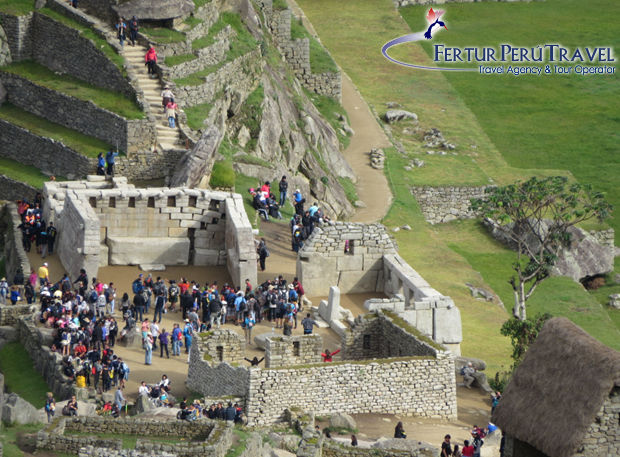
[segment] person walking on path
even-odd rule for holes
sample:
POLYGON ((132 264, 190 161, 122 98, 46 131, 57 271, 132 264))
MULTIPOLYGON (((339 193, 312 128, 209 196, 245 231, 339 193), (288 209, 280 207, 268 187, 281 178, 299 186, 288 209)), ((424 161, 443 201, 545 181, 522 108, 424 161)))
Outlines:
POLYGON ((451 457, 453 452, 452 449, 451 442, 450 444, 451 437, 449 434, 445 435, 445 436, 441 446, 441 452, 440 457, 451 457))
POLYGON ((48 264, 46 261, 38 270, 38 275, 39 283, 40 287, 46 286, 45 285, 48 281, 49 283, 49 275, 48 264))
POLYGON ((47 241, 48 247, 47 254, 51 256, 54 252, 54 245, 56 240, 57 234, 57 230, 55 226, 54 227, 53 222, 50 222, 47 229, 47 241))
POLYGON ((148 73, 152 78, 156 76, 157 55, 155 48, 151 45, 145 55, 145 64, 148 69, 148 73))
POLYGON ((47 415, 47 419, 48 423, 50 423, 55 414, 56 404, 55 400, 53 396, 52 392, 48 392, 47 395, 45 406, 45 410, 47 415))
POLYGON ((182 332, 178 324, 176 323, 175 322, 173 329, 171 339, 172 337, 172 355, 175 356, 180 356, 180 349, 182 338, 182 332))
POLYGON ((176 114, 176 110, 178 109, 178 105, 177 104, 174 100, 174 98, 170 98, 172 99, 167 103, 166 108, 166 115, 168 119, 168 123, 170 128, 175 128, 176 114))
POLYGON ((193 334, 193 328, 189 320, 190 319, 185 319, 185 326, 183 331, 183 335, 185 338, 185 353, 189 355, 190 348, 192 344, 193 334))
POLYGON ((132 42, 132 46, 135 46, 135 43, 137 39, 137 35, 139 28, 138 21, 136 17, 137 16, 133 16, 131 20, 129 22, 129 33, 130 41, 132 42))
POLYGON ((119 154, 118 152, 114 152, 110 149, 106 154, 106 163, 107 167, 106 174, 111 177, 114 177, 115 159, 119 154))
POLYGON ((270 254, 266 245, 266 240, 262 237, 261 240, 258 245, 257 250, 257 252, 259 259, 258 259, 261 270, 262 271, 266 270, 265 269, 265 263, 266 259, 270 254))
POLYGON ((253 310, 246 313, 246 314, 244 322, 244 331, 247 343, 248 341, 250 345, 252 345, 251 337, 253 328, 254 327, 256 323, 253 310))
POLYGON ((319 327, 319 325, 311 318, 311 314, 307 313, 306 317, 302 320, 301 324, 304 330, 304 335, 312 334, 313 330, 314 325, 315 326, 319 327))
POLYGON ((174 95, 172 91, 168 88, 170 87, 166 85, 161 93, 162 101, 163 111, 166 112, 166 109, 169 102, 174 99, 174 95))
POLYGON ((117 37, 122 48, 124 46, 124 42, 126 38, 126 34, 127 26, 124 20, 125 19, 121 17, 115 26, 117 33, 117 37))
POLYGON ((103 155, 103 153, 99 153, 97 157, 97 167, 96 174, 100 176, 105 176, 105 159, 103 155))
POLYGON ((170 334, 166 331, 165 327, 160 334, 159 336, 160 346, 160 358, 164 358, 163 357, 164 350, 168 359, 170 358, 168 347, 170 334))
POLYGON ((143 340, 145 352, 145 364, 147 365, 151 365, 152 363, 152 355, 153 343, 153 339, 151 334, 146 334, 146 336, 143 340))

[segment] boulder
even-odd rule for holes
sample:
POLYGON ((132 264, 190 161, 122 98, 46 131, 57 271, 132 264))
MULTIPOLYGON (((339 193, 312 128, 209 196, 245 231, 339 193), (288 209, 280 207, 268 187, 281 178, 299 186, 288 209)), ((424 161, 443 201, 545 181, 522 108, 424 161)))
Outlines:
POLYGON ((10 393, 5 399, 2 409, 2 421, 9 423, 26 424, 41 422, 41 418, 38 410, 31 404, 14 393, 10 393))
POLYGON ((331 416, 329 420, 329 426, 332 427, 342 428, 352 430, 354 430, 358 427, 355 421, 350 415, 343 413, 338 413, 331 416))
POLYGON ((613 295, 609 295, 609 306, 618 309, 620 309, 620 294, 611 294, 613 295))
POLYGON ((481 298, 487 301, 492 302, 494 298, 494 297, 493 293, 486 290, 485 289, 476 287, 470 283, 466 283, 465 285, 469 288, 471 293, 474 298, 481 298))
POLYGON ((145 395, 139 395, 135 403, 135 410, 137 414, 145 413, 150 412, 156 408, 149 398, 145 395))
POLYGON ((428 443, 420 441, 406 439, 390 438, 380 437, 370 448, 393 450, 409 451, 411 455, 420 455, 439 456, 439 449, 428 443))
MULTIPOLYGON (((595 276, 607 273, 614 270, 614 247, 602 244, 592 235, 577 227, 570 227, 568 231, 571 237, 570 245, 560 250, 557 260, 552 270, 552 274, 558 276, 568 276, 577 282, 588 276, 595 276)), ((513 230, 513 223, 503 227, 493 220, 486 218, 483 223, 490 231, 493 237, 514 250, 517 246, 506 234, 506 230, 513 230)), ((535 252, 540 248, 537 234, 532 232, 529 228, 524 227, 519 230, 529 249, 535 252)), ((538 233, 546 233, 552 221, 546 219, 537 224, 532 223, 538 233)))
POLYGON ((412 120, 417 121, 418 117, 415 113, 399 109, 389 109, 385 114, 384 118, 385 118, 386 122, 391 124, 397 122, 407 119, 411 119, 412 120))
POLYGON ((119 15, 126 18, 130 18, 135 15, 141 20, 161 20, 177 18, 189 15, 195 8, 194 2, 190 0, 178 0, 174 1, 164 0, 132 0, 113 7, 119 15))
POLYGON ((210 174, 214 163, 217 150, 223 137, 219 129, 216 126, 212 125, 205 129, 200 138, 193 148, 193 149, 187 152, 178 163, 170 181, 170 187, 176 187, 181 186, 194 187, 198 185, 204 176, 210 174))

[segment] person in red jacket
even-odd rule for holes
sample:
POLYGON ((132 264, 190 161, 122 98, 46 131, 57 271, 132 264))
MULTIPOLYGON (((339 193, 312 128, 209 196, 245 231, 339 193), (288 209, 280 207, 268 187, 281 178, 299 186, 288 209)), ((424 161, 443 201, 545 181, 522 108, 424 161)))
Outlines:
POLYGON ((340 348, 335 351, 330 353, 331 352, 327 349, 326 348, 324 353, 320 353, 323 358, 323 362, 332 362, 333 360, 333 356, 334 356, 340 352, 340 348))
POLYGON ((148 73, 151 75, 156 75, 155 66, 157 62, 157 54, 153 46, 151 45, 148 50, 145 56, 145 65, 147 65, 148 69, 148 73))

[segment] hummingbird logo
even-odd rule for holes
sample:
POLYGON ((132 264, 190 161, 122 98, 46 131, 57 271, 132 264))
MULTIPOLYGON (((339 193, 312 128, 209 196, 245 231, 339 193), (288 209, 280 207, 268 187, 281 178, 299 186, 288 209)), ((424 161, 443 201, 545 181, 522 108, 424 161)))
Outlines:
POLYGON ((424 37, 429 40, 432 39, 432 30, 437 24, 439 27, 443 27, 448 30, 444 22, 440 21, 440 17, 446 12, 442 10, 435 11, 431 8, 428 13, 426 17, 428 23, 430 24, 427 30, 424 34, 424 37))

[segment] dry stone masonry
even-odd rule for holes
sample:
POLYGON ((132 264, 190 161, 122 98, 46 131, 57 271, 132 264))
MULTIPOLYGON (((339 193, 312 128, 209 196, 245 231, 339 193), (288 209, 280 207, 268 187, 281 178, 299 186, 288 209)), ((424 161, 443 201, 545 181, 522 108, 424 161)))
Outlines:
MULTIPOLYGON (((5 274, 10 285, 17 274, 21 274, 25 279, 30 272, 31 266, 25 250, 24 250, 21 231, 18 227, 21 223, 21 219, 17 211, 17 206, 13 203, 6 203, 2 208, 0 212, 0 233, 4 238, 2 241, 5 263, 5 274)), ((26 194, 20 196, 15 199, 23 198, 30 195, 26 194)), ((8 193, 2 193, 3 197, 9 195, 8 193)), ((2 181, 0 181, 0 191, 3 190, 1 186, 2 181)))
POLYGON ((305 336, 271 337, 266 338, 265 357, 265 368, 277 368, 294 365, 315 364, 321 362, 321 352, 323 347, 321 335, 303 335, 305 336))
POLYGON ((251 226, 244 211, 241 196, 237 194, 184 188, 159 188, 137 189, 124 178, 114 178, 111 182, 97 176, 91 176, 87 181, 47 182, 44 187, 44 213, 47 220, 53 220, 59 229, 58 252, 64 266, 72 277, 76 277, 81 268, 85 268, 89 276, 95 276, 99 266, 132 264, 193 265, 226 265, 228 260, 233 283, 240 284, 247 278, 256 282, 256 256, 251 226))
POLYGON ((419 204, 426 221, 432 224, 448 222, 459 219, 465 219, 474 218, 478 216, 475 212, 471 211, 470 206, 471 199, 484 197, 486 186, 474 187, 435 187, 425 186, 423 187, 412 187, 411 190, 419 204))

